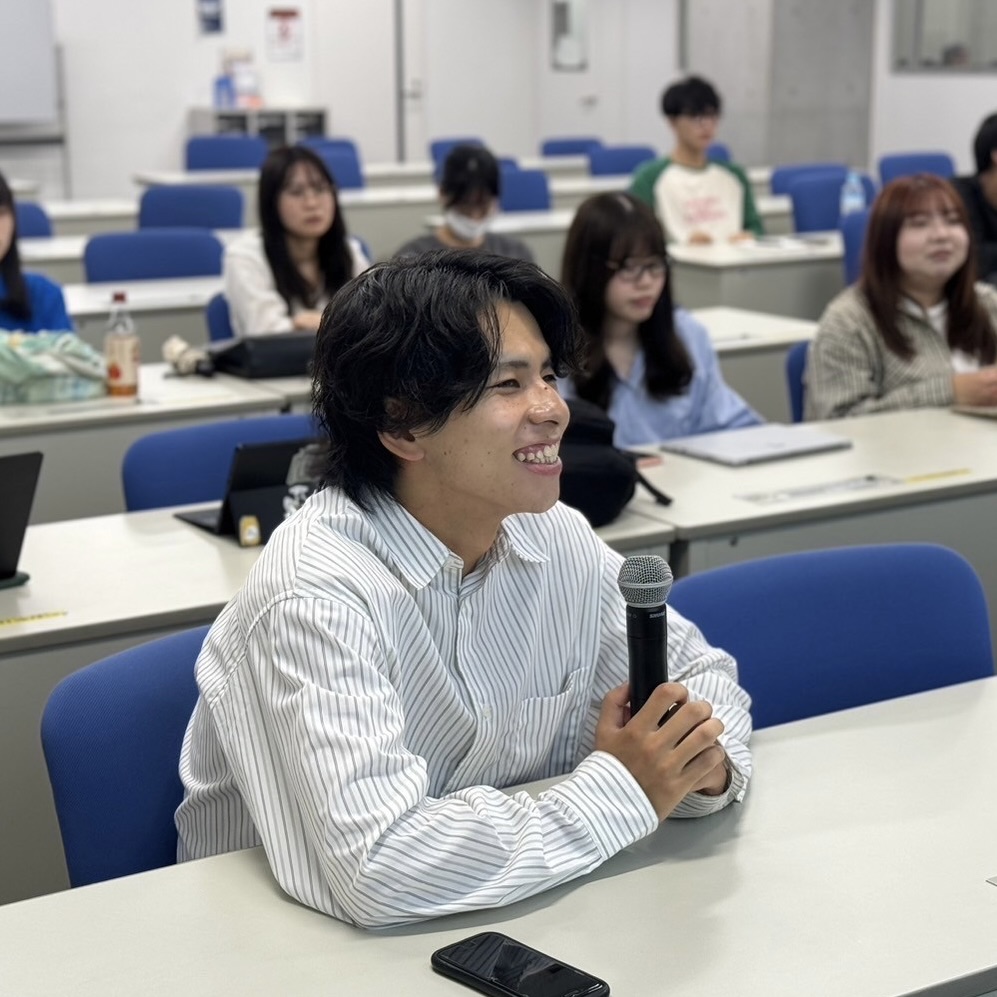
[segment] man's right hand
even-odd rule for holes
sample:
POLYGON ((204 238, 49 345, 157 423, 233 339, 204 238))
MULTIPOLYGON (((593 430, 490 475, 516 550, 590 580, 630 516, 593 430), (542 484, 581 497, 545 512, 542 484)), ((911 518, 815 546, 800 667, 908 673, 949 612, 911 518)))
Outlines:
POLYGON ((953 386, 955 403, 962 405, 985 406, 997 406, 997 366, 988 366, 977 371, 953 375, 953 386))
POLYGON ((707 245, 712 244, 713 240, 711 236, 707 232, 701 231, 694 231, 689 235, 688 242, 691 245, 707 245))
POLYGON ((724 768, 725 751, 716 741, 725 728, 721 720, 712 716, 712 706, 706 701, 689 701, 686 688, 678 683, 665 683, 655 689, 641 710, 631 718, 629 714, 629 686, 625 684, 614 689, 605 697, 595 735, 595 748, 613 755, 627 768, 644 791, 662 821, 683 798, 704 782, 717 767, 724 768), (660 721, 671 709, 667 722, 659 726, 660 721))

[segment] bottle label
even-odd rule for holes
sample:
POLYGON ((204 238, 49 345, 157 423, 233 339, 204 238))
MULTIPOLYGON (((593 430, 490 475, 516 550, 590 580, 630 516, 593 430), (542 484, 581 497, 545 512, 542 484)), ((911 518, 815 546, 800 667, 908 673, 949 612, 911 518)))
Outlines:
POLYGON ((112 333, 106 338, 105 355, 107 366, 107 375, 108 393, 113 396, 136 396, 138 392, 139 356, 139 340, 137 335, 112 333))

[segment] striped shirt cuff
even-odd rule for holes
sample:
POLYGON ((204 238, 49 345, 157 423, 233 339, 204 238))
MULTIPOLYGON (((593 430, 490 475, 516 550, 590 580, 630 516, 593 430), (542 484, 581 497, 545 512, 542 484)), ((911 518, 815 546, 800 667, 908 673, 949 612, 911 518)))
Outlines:
POLYGON ((543 798, 556 799, 572 810, 587 829, 604 861, 655 831, 659 824, 657 815, 645 793, 631 774, 619 760, 606 752, 596 751, 585 758, 570 776, 542 794, 543 798))

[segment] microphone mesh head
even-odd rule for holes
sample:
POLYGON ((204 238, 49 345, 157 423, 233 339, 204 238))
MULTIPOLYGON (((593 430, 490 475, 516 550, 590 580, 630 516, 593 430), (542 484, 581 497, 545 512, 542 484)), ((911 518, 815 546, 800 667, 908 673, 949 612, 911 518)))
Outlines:
POLYGON ((661 606, 666 602, 673 580, 672 572, 666 561, 658 555, 635 555, 625 559, 618 576, 618 583, 621 594, 628 605, 640 608, 647 608, 661 606))

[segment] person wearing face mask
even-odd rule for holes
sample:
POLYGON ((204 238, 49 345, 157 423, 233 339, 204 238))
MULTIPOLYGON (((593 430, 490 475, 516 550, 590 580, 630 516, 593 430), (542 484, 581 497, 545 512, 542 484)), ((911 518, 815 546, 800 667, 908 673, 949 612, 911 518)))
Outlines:
POLYGON ((477 250, 496 255, 533 262, 532 252, 522 241, 489 231, 489 224, 497 209, 501 181, 499 164, 493 155, 482 146, 456 145, 443 162, 439 191, 440 200, 444 210, 443 223, 428 234, 411 239, 397 250, 395 257, 410 256, 441 249, 462 249, 477 250))
POLYGON ((822 419, 920 407, 958 405, 997 406, 997 289, 976 281, 976 266, 965 207, 950 183, 933 175, 921 174, 892 181, 877 196, 870 215, 860 280, 831 301, 821 318, 805 370, 805 403, 807 419, 822 419))

